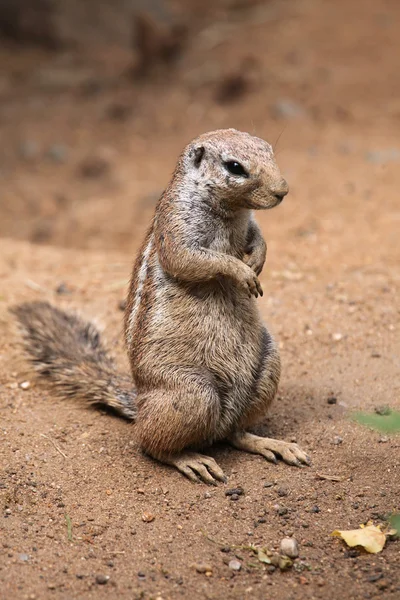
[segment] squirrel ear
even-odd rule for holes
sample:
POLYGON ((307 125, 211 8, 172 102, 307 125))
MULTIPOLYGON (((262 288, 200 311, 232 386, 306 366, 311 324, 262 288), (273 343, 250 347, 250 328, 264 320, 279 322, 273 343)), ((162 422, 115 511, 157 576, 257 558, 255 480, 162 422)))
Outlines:
POLYGON ((194 165, 197 167, 199 167, 203 158, 205 151, 205 150, 204 146, 199 146, 194 148, 194 165))

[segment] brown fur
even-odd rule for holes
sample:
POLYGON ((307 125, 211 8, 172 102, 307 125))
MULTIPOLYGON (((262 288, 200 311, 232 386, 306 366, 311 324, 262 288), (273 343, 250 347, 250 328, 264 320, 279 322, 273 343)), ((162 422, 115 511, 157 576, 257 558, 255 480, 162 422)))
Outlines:
MULTIPOLYGON (((142 447, 148 454, 177 468, 194 481, 199 476, 210 484, 225 476, 214 460, 192 451, 218 440, 227 439, 238 448, 259 453, 274 462, 276 453, 290 464, 308 463, 308 458, 296 445, 251 435, 245 431, 264 416, 276 393, 280 375, 280 360, 274 341, 261 322, 255 299, 262 291, 258 278, 265 260, 266 246, 261 233, 252 216, 252 209, 268 209, 278 204, 289 190, 276 165, 271 147, 261 139, 230 129, 204 134, 189 144, 181 155, 170 183, 157 205, 154 217, 134 266, 125 317, 126 342, 136 391, 126 392, 132 412, 137 411, 135 428, 142 447), (233 162, 242 166, 241 172, 230 172, 233 162)), ((63 391, 78 388, 78 395, 115 406, 123 413, 125 404, 111 382, 113 368, 103 349, 85 341, 85 332, 89 326, 46 305, 24 306, 14 310, 27 332, 28 348, 42 373, 49 374, 63 391), (64 329, 58 326, 60 320, 67 324, 67 345, 64 329), (100 389, 105 380, 110 382, 107 391, 100 389), (55 350, 48 358, 48 348, 55 350)))

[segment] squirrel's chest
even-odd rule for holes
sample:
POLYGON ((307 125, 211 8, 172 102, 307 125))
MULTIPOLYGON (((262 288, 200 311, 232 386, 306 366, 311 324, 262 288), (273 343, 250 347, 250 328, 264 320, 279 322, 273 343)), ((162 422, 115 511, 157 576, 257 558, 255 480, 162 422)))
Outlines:
POLYGON ((242 258, 244 252, 246 239, 245 228, 240 227, 232 228, 222 224, 221 226, 213 230, 213 231, 209 238, 208 245, 210 249, 220 253, 229 254, 237 257, 242 258))

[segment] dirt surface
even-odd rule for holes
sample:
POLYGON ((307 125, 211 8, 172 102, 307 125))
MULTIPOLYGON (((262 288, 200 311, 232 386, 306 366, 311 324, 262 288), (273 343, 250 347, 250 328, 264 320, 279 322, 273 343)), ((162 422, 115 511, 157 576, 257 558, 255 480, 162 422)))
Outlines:
POLYGON ((138 83, 126 76, 132 58, 128 49, 99 45, 90 52, 48 54, 9 46, 0 48, 0 170, 1 186, 0 219, 0 404, 2 412, 0 454, 0 595, 2 599, 143 598, 275 598, 279 600, 400 597, 399 542, 389 541, 379 556, 349 549, 329 534, 335 529, 355 528, 369 520, 380 524, 390 512, 399 508, 400 439, 366 430, 349 419, 354 408, 372 411, 379 406, 399 407, 399 372, 400 80, 398 76, 400 8, 397 2, 270 1, 263 3, 191 3, 198 11, 189 42, 178 63, 138 83), (133 258, 149 222, 157 195, 164 188, 183 144, 202 131, 229 126, 247 130, 271 141, 292 191, 279 208, 257 215, 268 243, 268 257, 261 279, 265 291, 259 309, 278 340, 284 364, 279 396, 261 429, 285 440, 295 440, 312 455, 313 467, 301 469, 269 464, 260 457, 240 453, 221 444, 210 451, 230 478, 216 488, 191 484, 177 472, 142 455, 135 441, 135 427, 110 415, 58 400, 34 379, 21 354, 7 308, 22 300, 47 299, 99 321, 121 367, 128 368, 122 341, 121 309, 133 258), (294 535, 301 547, 293 569, 281 573, 259 562, 246 547, 252 544, 276 550, 283 536, 294 535), (241 485, 245 493, 234 501, 225 491, 241 485), (238 572, 228 566, 233 558, 242 564, 238 572), (339 481, 320 479, 320 475, 337 476, 339 481))

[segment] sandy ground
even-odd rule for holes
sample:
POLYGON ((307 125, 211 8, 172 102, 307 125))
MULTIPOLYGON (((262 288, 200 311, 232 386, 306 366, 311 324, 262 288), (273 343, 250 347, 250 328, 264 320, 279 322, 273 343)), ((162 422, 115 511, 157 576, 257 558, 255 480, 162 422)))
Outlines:
POLYGON ((0 456, 0 578, 2 599, 138 598, 275 598, 281 600, 400 597, 399 543, 390 541, 379 556, 349 549, 329 534, 336 528, 355 528, 369 520, 382 524, 389 513, 399 508, 400 440, 365 429, 349 419, 355 408, 371 411, 380 406, 400 407, 399 248, 400 81, 398 77, 400 10, 396 2, 270 1, 245 10, 226 11, 199 27, 178 64, 149 82, 133 83, 123 74, 130 59, 125 49, 101 50, 78 56, 72 52, 53 55, 3 48, 0 52, 0 171, 1 185, 0 220, 0 404, 2 409, 0 456), (279 343, 284 364, 280 394, 262 428, 278 438, 296 441, 312 455, 313 467, 300 469, 266 463, 261 457, 246 455, 222 445, 209 450, 229 476, 228 484, 214 488, 192 484, 173 470, 142 455, 135 441, 135 427, 110 415, 58 400, 35 380, 18 347, 18 338, 6 309, 22 300, 47 299, 99 321, 121 368, 128 369, 123 347, 120 303, 124 298, 132 261, 151 216, 156 198, 167 182, 180 149, 201 131, 228 126, 248 130, 274 143, 278 161, 292 189, 280 208, 257 216, 268 243, 268 257, 261 279, 265 292, 258 305, 279 343), (292 534, 300 543, 300 555, 291 571, 281 572, 260 564, 246 547, 252 544, 276 550, 283 536, 292 534), (218 101, 228 78, 245 73, 242 96, 218 101), (235 502, 224 492, 240 485, 245 493, 235 502), (239 572, 228 567, 233 558, 242 564, 239 572), (194 565, 207 565, 210 573, 198 573, 194 565), (336 482, 318 478, 320 474, 338 477, 336 482), (150 523, 143 520, 145 512, 155 517, 150 523))

